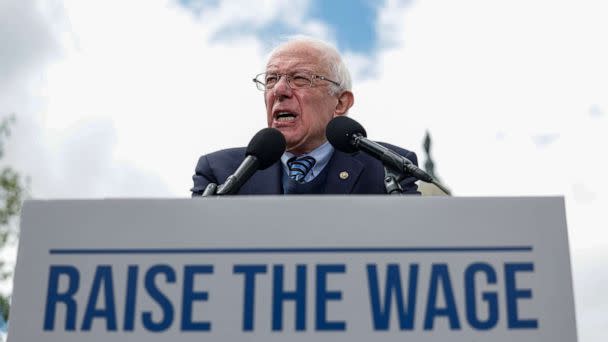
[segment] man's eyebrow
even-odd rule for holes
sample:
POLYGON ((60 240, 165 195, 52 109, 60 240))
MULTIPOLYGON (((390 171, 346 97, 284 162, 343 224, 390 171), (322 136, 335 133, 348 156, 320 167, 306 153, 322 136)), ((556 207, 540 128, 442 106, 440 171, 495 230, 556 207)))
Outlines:
MULTIPOLYGON (((311 70, 304 68, 295 68, 297 69, 289 70, 287 72, 288 74, 292 74, 300 72, 313 73, 315 72, 311 70)), ((281 74, 284 72, 280 72, 279 69, 271 68, 270 69, 266 69, 265 73, 277 73, 281 74)))

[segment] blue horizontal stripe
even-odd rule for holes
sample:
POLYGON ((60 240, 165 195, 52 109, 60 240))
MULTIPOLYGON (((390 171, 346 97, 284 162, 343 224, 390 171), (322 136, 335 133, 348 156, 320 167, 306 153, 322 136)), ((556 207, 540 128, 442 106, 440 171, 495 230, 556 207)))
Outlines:
POLYGON ((480 252, 487 253, 520 252, 532 252, 533 246, 475 246, 463 247, 449 246, 447 247, 308 247, 280 248, 137 248, 115 249, 111 248, 103 249, 50 249, 49 254, 150 254, 317 254, 366 253, 476 253, 480 252))

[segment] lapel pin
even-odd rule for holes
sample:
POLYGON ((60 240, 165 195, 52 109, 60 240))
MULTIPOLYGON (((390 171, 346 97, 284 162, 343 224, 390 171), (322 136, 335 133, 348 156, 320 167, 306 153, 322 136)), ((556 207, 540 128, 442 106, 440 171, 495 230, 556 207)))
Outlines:
POLYGON ((339 175, 340 179, 345 180, 349 177, 349 173, 345 171, 341 171, 339 175))

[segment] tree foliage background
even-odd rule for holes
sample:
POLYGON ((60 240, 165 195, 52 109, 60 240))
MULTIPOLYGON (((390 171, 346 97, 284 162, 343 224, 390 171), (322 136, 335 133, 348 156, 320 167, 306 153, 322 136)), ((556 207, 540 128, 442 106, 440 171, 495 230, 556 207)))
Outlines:
MULTIPOLYGON (((2 162, 4 155, 6 141, 10 137, 11 127, 15 120, 14 114, 5 118, 0 121, 0 250, 4 250, 7 244, 14 243, 18 236, 18 226, 16 219, 20 211, 23 200, 26 194, 26 180, 16 170, 2 162)), ((9 310, 9 299, 7 295, 0 294, 0 312, 5 320, 8 320, 9 310)), ((8 268, 5 261, 0 259, 0 281, 5 281, 12 276, 12 269, 8 268)))

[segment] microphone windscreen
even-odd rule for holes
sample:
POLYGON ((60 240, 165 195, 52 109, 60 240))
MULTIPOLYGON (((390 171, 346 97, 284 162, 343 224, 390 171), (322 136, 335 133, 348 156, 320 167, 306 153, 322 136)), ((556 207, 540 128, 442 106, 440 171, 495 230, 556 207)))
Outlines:
POLYGON ((365 137, 367 136, 365 129, 356 121, 346 116, 337 116, 329 122, 326 128, 326 136, 329 142, 338 150, 347 153, 353 153, 357 151, 357 148, 353 145, 352 140, 353 135, 361 135, 365 137))
POLYGON ((264 128, 254 135, 246 149, 246 155, 251 155, 257 157, 259 163, 259 169, 266 169, 280 159, 286 148, 286 142, 282 133, 276 129, 272 128, 264 128))

